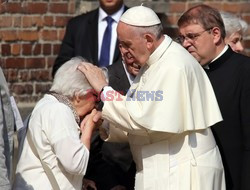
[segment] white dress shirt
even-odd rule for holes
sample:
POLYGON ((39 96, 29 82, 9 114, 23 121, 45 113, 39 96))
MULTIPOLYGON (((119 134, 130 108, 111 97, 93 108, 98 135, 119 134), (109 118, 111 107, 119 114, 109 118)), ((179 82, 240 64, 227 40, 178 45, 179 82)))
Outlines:
POLYGON ((113 59, 116 46, 117 38, 117 34, 116 30, 118 22, 119 22, 120 18, 124 11, 124 4, 117 12, 111 15, 107 15, 107 13, 101 8, 99 8, 99 12, 98 27, 98 60, 100 59, 100 55, 103 38, 105 30, 107 26, 107 21, 104 19, 108 16, 111 16, 114 21, 113 20, 112 27, 111 41, 110 52, 110 60, 109 64, 110 66, 113 62, 113 59))

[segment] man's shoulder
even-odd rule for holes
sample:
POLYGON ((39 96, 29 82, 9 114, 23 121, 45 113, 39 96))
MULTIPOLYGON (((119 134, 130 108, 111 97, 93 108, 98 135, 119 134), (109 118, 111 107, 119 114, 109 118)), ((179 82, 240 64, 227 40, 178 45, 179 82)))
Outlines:
POLYGON ((56 114, 58 114, 60 112, 67 112, 71 113, 69 106, 57 100, 54 96, 46 94, 45 94, 43 98, 39 100, 34 109, 33 108, 33 112, 37 112, 44 115, 49 115, 54 112, 56 114))
MULTIPOLYGON (((108 71, 109 80, 111 81, 114 80, 123 79, 123 80, 127 79, 128 81, 125 69, 122 63, 118 64, 113 64, 107 67, 108 71)), ((123 82, 125 82, 124 80, 123 82)))
POLYGON ((111 65, 107 67, 108 71, 108 72, 113 74, 118 72, 121 71, 125 71, 125 69, 122 62, 120 61, 116 63, 114 63, 111 65))
POLYGON ((231 67, 236 67, 240 68, 244 70, 246 70, 250 72, 250 57, 247 56, 239 53, 233 52, 232 53, 232 54, 230 58, 229 58, 227 62, 228 62, 228 66, 231 65, 231 67))
POLYGON ((98 9, 97 9, 90 11, 86 13, 84 13, 80 15, 74 17, 69 20, 69 23, 72 24, 77 24, 93 20, 93 19, 98 18, 98 9))
POLYGON ((239 53, 233 52, 233 57, 237 58, 238 59, 242 61, 240 62, 245 62, 249 63, 250 66, 250 57, 247 56, 239 53))

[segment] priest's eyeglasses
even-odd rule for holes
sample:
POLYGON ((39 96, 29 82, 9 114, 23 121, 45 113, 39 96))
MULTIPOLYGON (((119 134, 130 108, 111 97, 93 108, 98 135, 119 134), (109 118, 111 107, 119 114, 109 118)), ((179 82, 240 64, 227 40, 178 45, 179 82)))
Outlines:
POLYGON ((196 33, 188 33, 185 35, 179 35, 176 39, 177 42, 181 44, 183 44, 185 40, 190 41, 194 42, 193 41, 197 40, 198 37, 201 36, 204 32, 209 31, 213 28, 208 28, 210 29, 207 29, 203 31, 196 33))

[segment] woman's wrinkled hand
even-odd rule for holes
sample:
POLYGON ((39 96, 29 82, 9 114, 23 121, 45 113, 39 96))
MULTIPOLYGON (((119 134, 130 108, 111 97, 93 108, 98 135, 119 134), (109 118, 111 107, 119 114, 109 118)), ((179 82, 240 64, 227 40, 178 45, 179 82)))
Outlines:
POLYGON ((100 111, 98 111, 95 109, 93 109, 91 113, 85 116, 85 117, 81 123, 80 127, 81 129, 81 131, 83 134, 86 129, 87 131, 87 128, 91 128, 93 131, 96 127, 97 128, 101 125, 103 120, 101 118, 102 115, 100 111))
POLYGON ((81 135, 81 140, 85 146, 89 149, 90 149, 91 139, 92 135, 94 130, 100 126, 102 122, 101 116, 101 112, 100 112, 95 109, 93 109, 91 113, 86 116, 85 117, 83 120, 80 125, 81 135))

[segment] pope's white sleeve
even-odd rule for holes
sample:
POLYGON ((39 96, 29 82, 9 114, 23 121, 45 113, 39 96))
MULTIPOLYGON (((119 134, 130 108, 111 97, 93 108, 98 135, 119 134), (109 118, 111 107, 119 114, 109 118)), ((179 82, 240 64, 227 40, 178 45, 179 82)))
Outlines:
POLYGON ((121 95, 110 87, 105 87, 103 92, 104 104, 102 114, 103 112, 103 118, 107 119, 107 120, 118 128, 129 133, 134 134, 141 135, 145 135, 146 132, 147 134, 147 130, 134 121, 129 114, 126 108, 126 96, 121 95))

